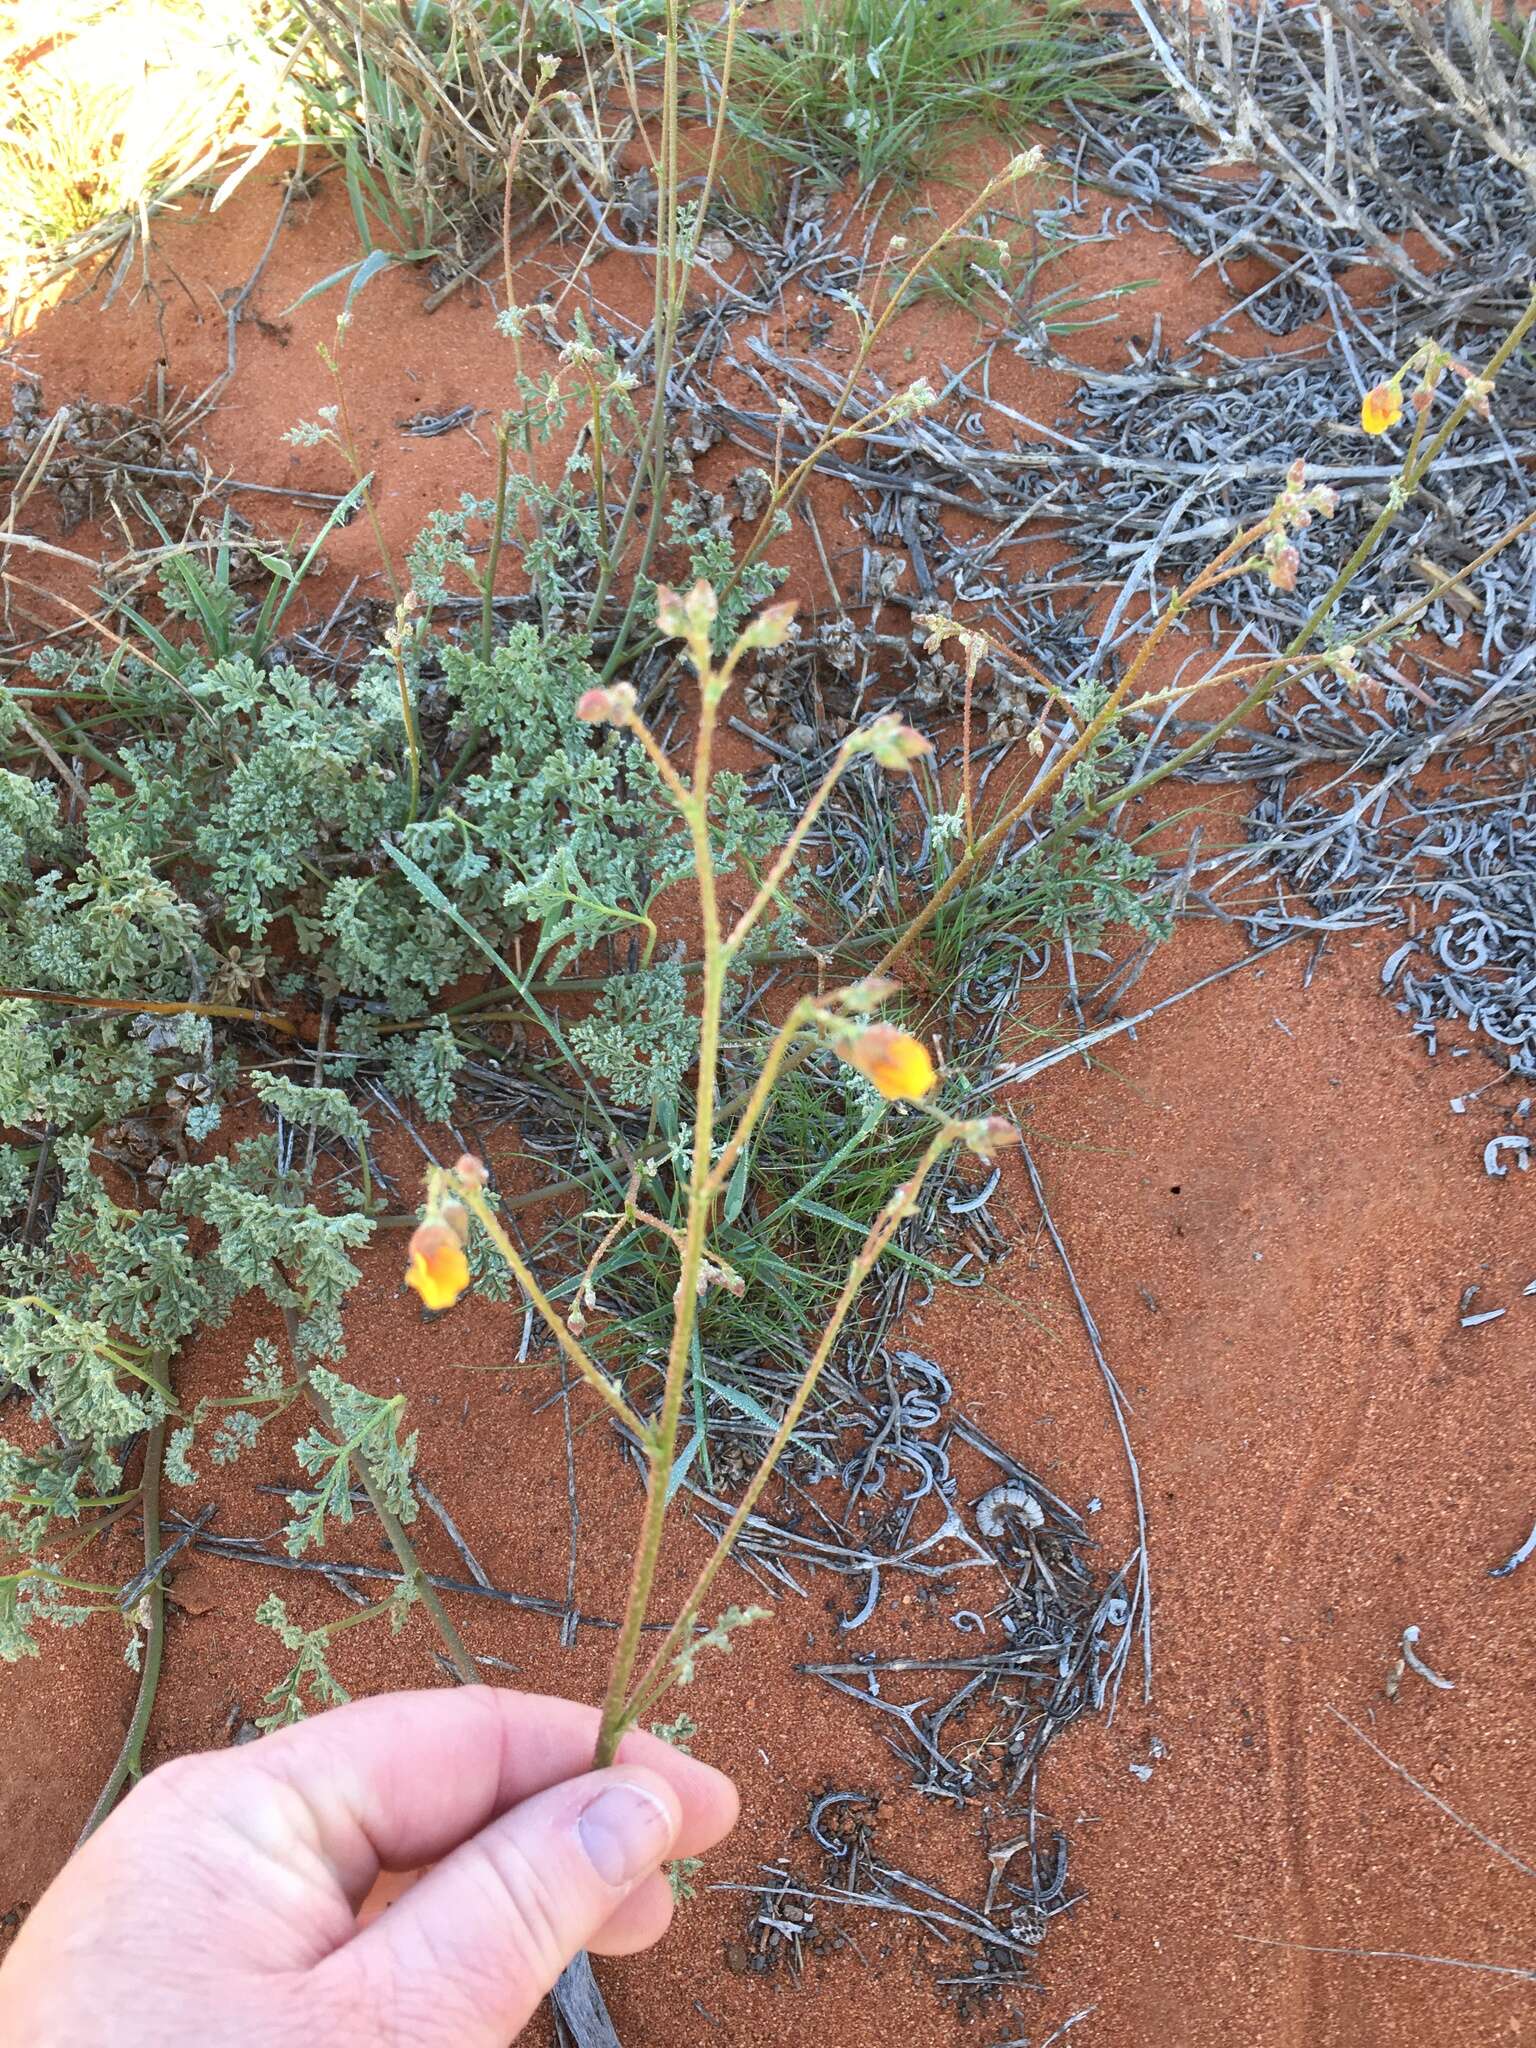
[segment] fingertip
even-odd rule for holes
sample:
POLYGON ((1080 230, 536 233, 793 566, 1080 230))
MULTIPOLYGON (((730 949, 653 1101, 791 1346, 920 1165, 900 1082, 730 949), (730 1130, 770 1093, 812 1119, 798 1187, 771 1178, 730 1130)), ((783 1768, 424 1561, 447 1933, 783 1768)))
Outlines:
POLYGON ((740 1795, 733 1780, 714 1766, 641 1731, 632 1731, 619 1746, 618 1765, 643 1767, 665 1777, 682 1802, 683 1822, 677 1853, 692 1854, 714 1846, 734 1829, 740 1814, 740 1795))
POLYGON ((672 1887, 664 1872, 657 1872, 642 1880, 619 1905, 606 1923, 591 1936, 586 1945, 591 1953, 606 1957, 622 1957, 638 1953, 653 1946, 668 1933, 674 1916, 675 1904, 672 1887))
POLYGON ((623 1890, 654 1869, 671 1853, 683 1826, 683 1804, 675 1788, 664 1774, 640 1764, 627 1764, 592 1773, 581 1783, 584 1796, 576 1821, 577 1836, 588 1861, 602 1882, 614 1890, 623 1890))
POLYGON ((733 1831, 740 1817, 741 1807, 740 1791, 734 1779, 714 1766, 705 1764, 701 1767, 709 1774, 710 1801, 718 1827, 716 1842, 733 1831))

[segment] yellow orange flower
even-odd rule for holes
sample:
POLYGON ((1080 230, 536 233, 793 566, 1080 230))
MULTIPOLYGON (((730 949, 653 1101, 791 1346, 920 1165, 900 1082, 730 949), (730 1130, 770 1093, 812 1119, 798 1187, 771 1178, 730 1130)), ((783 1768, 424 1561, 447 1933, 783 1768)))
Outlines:
POLYGON ((928 1095, 938 1077, 930 1053, 919 1040, 887 1024, 877 1023, 856 1034, 842 1049, 843 1056, 889 1100, 917 1101, 928 1095))
POLYGON ((1404 411, 1402 394, 1399 383, 1394 380, 1373 386, 1364 396, 1361 407, 1361 424, 1365 432, 1373 436, 1383 434, 1398 423, 1404 411))
POLYGON ((417 1292, 426 1308, 437 1311, 449 1308, 469 1286, 470 1276, 464 1248, 454 1231, 442 1221, 430 1220, 418 1226, 410 1240, 406 1284, 417 1292))

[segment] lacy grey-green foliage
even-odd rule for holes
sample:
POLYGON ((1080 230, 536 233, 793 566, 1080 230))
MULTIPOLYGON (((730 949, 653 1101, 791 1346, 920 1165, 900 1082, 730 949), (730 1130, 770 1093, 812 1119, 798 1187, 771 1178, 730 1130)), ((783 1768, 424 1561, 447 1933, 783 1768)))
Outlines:
POLYGON ((179 1170, 168 1182, 164 1205, 174 1213, 199 1220, 215 1234, 217 1269, 231 1300, 240 1293, 256 1292, 281 1309, 295 1311, 295 1350, 302 1361, 341 1354, 340 1305, 360 1274, 350 1254, 369 1240, 375 1227, 369 1218, 354 1213, 326 1214, 310 1203, 289 1198, 278 1168, 274 1140, 264 1137, 246 1142, 232 1155, 179 1170))
POLYGON ((294 1663, 264 1699, 269 1711, 258 1718, 257 1724, 263 1731, 302 1720, 311 1707, 323 1708, 347 1703, 350 1695, 330 1670, 327 1653, 330 1629, 307 1630, 290 1620, 284 1601, 274 1593, 263 1600, 256 1611, 255 1619, 275 1632, 286 1649, 294 1654, 294 1663))
POLYGON ((37 1148, 26 1148, 0 1143, 0 1220, 14 1213, 27 1198, 34 1179, 38 1154, 37 1148))
POLYGON ((12 1663, 41 1655, 34 1631, 37 1622, 42 1621, 56 1627, 77 1627, 99 1611, 97 1604, 71 1597, 71 1589, 40 1569, 12 1572, 0 1578, 0 1662, 12 1663))
POLYGON ((697 1674, 697 1659, 707 1648, 728 1653, 733 1647, 733 1637, 739 1629, 770 1617, 770 1610, 756 1605, 745 1608, 732 1604, 725 1609, 713 1625, 698 1635, 692 1636, 680 1647, 674 1661, 675 1678, 678 1684, 692 1683, 697 1674))
MULTIPOLYGON (((286 664, 266 665, 223 630, 214 653, 189 644, 157 663, 48 649, 34 664, 40 681, 81 693, 118 721, 111 768, 84 787, 0 769, 0 982, 38 994, 0 999, 0 1125, 22 1142, 0 1147, 0 1218, 26 1210, 42 1159, 45 1223, 11 1254, 12 1299, 0 1315, 0 1383, 25 1395, 54 1445, 2 1448, 0 1542, 20 1558, 40 1557, 52 1529, 122 1495, 127 1454, 143 1431, 168 1418, 167 1481, 194 1484, 203 1458, 223 1466, 304 1396, 305 1374, 330 1403, 338 1436, 312 1428, 296 1448, 312 1487, 293 1496, 292 1547, 321 1543, 328 1517, 350 1518, 355 1458, 406 1521, 414 1438, 399 1439, 401 1401, 364 1394, 325 1368, 342 1354, 341 1308, 368 1237, 368 1127, 354 1091, 368 1074, 447 1118, 467 1053, 450 1014, 430 1014, 447 986, 515 953, 520 976, 551 978, 604 938, 633 943, 637 972, 616 978, 574 1040, 617 1101, 643 1103, 679 1089, 696 1042, 676 964, 651 964, 658 897, 692 871, 689 843, 644 755, 618 732, 597 733, 574 718, 575 700, 599 679, 586 635, 514 624, 483 656, 417 618, 345 689, 286 664), (135 1002, 267 1008, 293 998, 328 1003, 334 1020, 324 1082, 259 1070, 248 1083, 268 1116, 308 1137, 296 1156, 327 1155, 323 1202, 270 1136, 197 1158, 241 1078, 240 1042, 221 1017, 136 1011, 135 1002), (293 1317, 292 1365, 263 1342, 248 1356, 242 1392, 206 1396, 189 1416, 175 1406, 174 1360, 193 1331, 221 1323, 248 1293, 293 1317), (133 1197, 101 1178, 92 1151, 148 1136, 160 1155, 133 1197), (400 675, 404 675, 427 766, 413 812, 400 675), (44 1000, 49 993, 124 1005, 118 1010, 44 1000)), ((784 830, 728 775, 719 779, 712 824, 718 861, 755 872, 784 830)), ((588 515, 525 492, 543 588, 576 569, 588 515)), ((4 1654, 23 1654, 31 1620, 87 1614, 38 1568, 4 1581, 4 1654)), ((494 508, 474 503, 433 529, 420 568, 474 574, 468 526, 494 508)), ((470 1250, 483 1286, 505 1292, 500 1260, 470 1250)), ((3 730, 20 730, 0 691, 3 730)))
POLYGON ((678 1096, 697 1049, 697 1023, 688 1013, 686 982, 679 962, 665 960, 609 982, 597 998, 591 1017, 569 1028, 568 1039, 593 1074, 607 1082, 614 1100, 627 1105, 650 1106, 678 1096))
POLYGON ((382 1076, 386 1084, 402 1095, 414 1099, 430 1122, 447 1121, 457 1092, 459 1075, 467 1059, 448 1018, 443 1018, 423 1029, 380 1041, 364 1018, 361 1032, 351 1039, 343 1026, 342 1043, 382 1049, 382 1076))
POLYGON ((326 1520, 332 1515, 345 1525, 354 1519, 351 1492, 353 1455, 361 1458, 385 1503, 403 1523, 414 1519, 417 1509, 409 1478, 417 1447, 416 1432, 401 1441, 396 1433, 406 1405, 404 1394, 387 1399, 368 1395, 320 1366, 312 1367, 309 1378, 330 1407, 339 1442, 316 1426, 294 1447, 298 1463, 316 1483, 311 1490, 291 1493, 287 1498, 294 1515, 285 1532, 286 1548, 295 1556, 324 1541, 326 1520))
POLYGON ((288 1076, 276 1074, 257 1074, 250 1077, 253 1091, 270 1109, 304 1128, 324 1131, 347 1140, 359 1149, 367 1143, 368 1125, 362 1113, 341 1089, 296 1083, 288 1076))
POLYGON ((311 1707, 322 1708, 346 1703, 351 1696, 330 1668, 328 1652, 332 1640, 352 1627, 381 1615, 387 1616, 392 1633, 398 1636, 410 1613, 419 1589, 414 1579, 408 1576, 383 1603, 347 1614, 340 1620, 311 1630, 293 1622, 281 1597, 270 1594, 257 1609, 255 1619, 273 1630, 296 1659, 289 1670, 264 1698, 269 1711, 256 1721, 263 1731, 303 1719, 311 1707))
POLYGON ((246 1450, 252 1447, 263 1428, 298 1399, 303 1391, 298 1381, 286 1381, 278 1349, 269 1338, 257 1338, 247 1355, 243 1380, 245 1405, 234 1405, 241 1397, 204 1396, 198 1403, 190 1420, 172 1433, 167 1449, 164 1469, 167 1480, 174 1485, 196 1485, 200 1477, 190 1463, 196 1430, 215 1413, 221 1418, 208 1449, 212 1463, 221 1466, 232 1463, 246 1450))
POLYGON ((120 1482, 115 1452, 125 1439, 165 1417, 172 1405, 165 1379, 165 1361, 199 1322, 219 1319, 233 1298, 215 1261, 193 1261, 184 1227, 164 1211, 120 1207, 90 1168, 88 1145, 76 1138, 58 1146, 63 1182, 46 1251, 13 1250, 10 1256, 11 1295, 0 1320, 0 1384, 21 1392, 62 1441, 27 1458, 25 1474, 9 1472, 0 1511, 0 1542, 26 1555, 33 1555, 53 1519, 76 1520, 89 1499, 113 1492, 120 1482))
MULTIPOLYGON (((255 1290, 295 1315, 295 1347, 301 1360, 340 1353, 340 1303, 359 1276, 351 1254, 372 1235, 373 1223, 357 1213, 327 1214, 299 1198, 291 1176, 279 1176, 273 1139, 252 1139, 227 1156, 171 1173, 160 1205, 141 1208, 117 1201, 92 1166, 90 1142, 78 1134, 56 1142, 60 1187, 47 1242, 10 1251, 12 1294, 0 1315, 0 1385, 23 1394, 56 1441, 25 1453, 13 1444, 0 1445, 0 1547, 23 1558, 37 1557, 55 1525, 110 1504, 123 1487, 123 1456, 140 1432, 179 1412, 171 1389, 172 1361, 193 1331, 223 1323, 241 1297, 255 1290)), ((284 1383, 273 1346, 251 1351, 243 1400, 222 1421, 211 1451, 223 1463, 298 1396, 298 1382, 284 1383)), ((16 1655, 30 1618, 58 1619, 58 1595, 45 1576, 31 1575, 12 1588, 6 1638, 16 1655)), ((196 1423, 222 1404, 206 1401, 174 1434, 166 1476, 174 1483, 192 1482, 191 1450, 196 1423)), ((349 1389, 340 1404, 353 1424, 370 1397, 349 1389)), ((394 1484, 391 1458, 380 1451, 380 1465, 394 1484)))
MULTIPOLYGON (((1067 773, 1053 803, 1051 839, 1029 861, 1030 878, 1037 888, 1032 912, 1038 925, 1058 939, 1070 931, 1074 944, 1086 948, 1099 944, 1107 927, 1118 925, 1159 938, 1167 931, 1166 909, 1148 893, 1158 873, 1157 861, 1110 831, 1087 836, 1072 833, 1073 813, 1096 802, 1128 779, 1135 748, 1117 723, 1113 724, 1067 773)), ((1081 730, 1102 712, 1109 693, 1108 684, 1093 680, 1071 693, 1072 717, 1081 730)))
MULTIPOLYGON (((0 932, 0 976, 9 986, 125 1000, 249 1002, 266 987, 281 996, 317 982, 356 1000, 341 1021, 340 1050, 374 1062, 436 1115, 446 1111, 462 1055, 446 1019, 419 1033, 380 1033, 384 1020, 415 1023, 451 981, 485 968, 484 944, 430 907, 385 849, 396 846, 488 944, 504 953, 526 932, 525 972, 551 975, 603 936, 646 929, 659 893, 690 871, 689 848, 648 762, 619 734, 598 739, 573 716, 576 697, 596 680, 585 638, 516 626, 488 659, 427 634, 412 642, 411 666, 424 720, 448 764, 472 745, 478 764, 455 785, 446 775, 412 820, 403 770, 405 738, 396 679, 372 675, 352 698, 289 667, 264 671, 246 655, 195 666, 174 682, 127 661, 119 675, 154 716, 118 749, 119 774, 92 784, 83 816, 71 819, 48 781, 0 780, 0 853, 22 894, 0 932), (286 967, 269 950, 279 922, 292 939, 286 967)), ((152 1108, 177 1073, 216 1068, 207 1020, 103 1014, 14 999, 0 1003, 0 1119, 12 1127, 83 1130, 152 1108)), ((722 862, 759 861, 773 843, 778 822, 753 810, 738 779, 720 778, 717 841, 722 862)), ((224 1065, 216 1092, 228 1091, 234 1067, 224 1065)))

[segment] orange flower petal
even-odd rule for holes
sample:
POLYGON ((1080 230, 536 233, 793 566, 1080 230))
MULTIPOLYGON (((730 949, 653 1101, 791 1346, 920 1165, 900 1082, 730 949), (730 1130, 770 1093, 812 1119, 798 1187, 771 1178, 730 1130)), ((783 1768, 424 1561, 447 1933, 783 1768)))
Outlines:
POLYGON ((1403 401, 1400 388, 1395 381, 1374 385, 1364 396, 1361 407, 1361 426, 1368 435, 1381 435, 1396 425, 1403 415, 1403 401))
POLYGON ((418 1293, 425 1307, 436 1312, 450 1307, 470 1285, 470 1274, 464 1250, 455 1233, 443 1223, 433 1220, 418 1226, 410 1241, 406 1284, 418 1293))
POLYGON ((869 1079, 887 1100, 919 1101, 931 1091, 938 1077, 929 1051, 919 1040, 886 1024, 874 1024, 859 1034, 844 1048, 844 1057, 869 1079))

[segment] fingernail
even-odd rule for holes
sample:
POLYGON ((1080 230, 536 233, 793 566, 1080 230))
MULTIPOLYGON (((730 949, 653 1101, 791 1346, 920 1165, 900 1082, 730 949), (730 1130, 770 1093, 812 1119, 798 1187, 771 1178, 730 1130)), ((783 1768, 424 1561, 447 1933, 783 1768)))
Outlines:
POLYGON ((619 1782, 608 1787, 579 1815, 578 1834, 587 1858, 604 1883, 618 1888, 656 1867, 668 1851, 674 1835, 674 1819, 666 1807, 649 1792, 634 1784, 619 1782))

